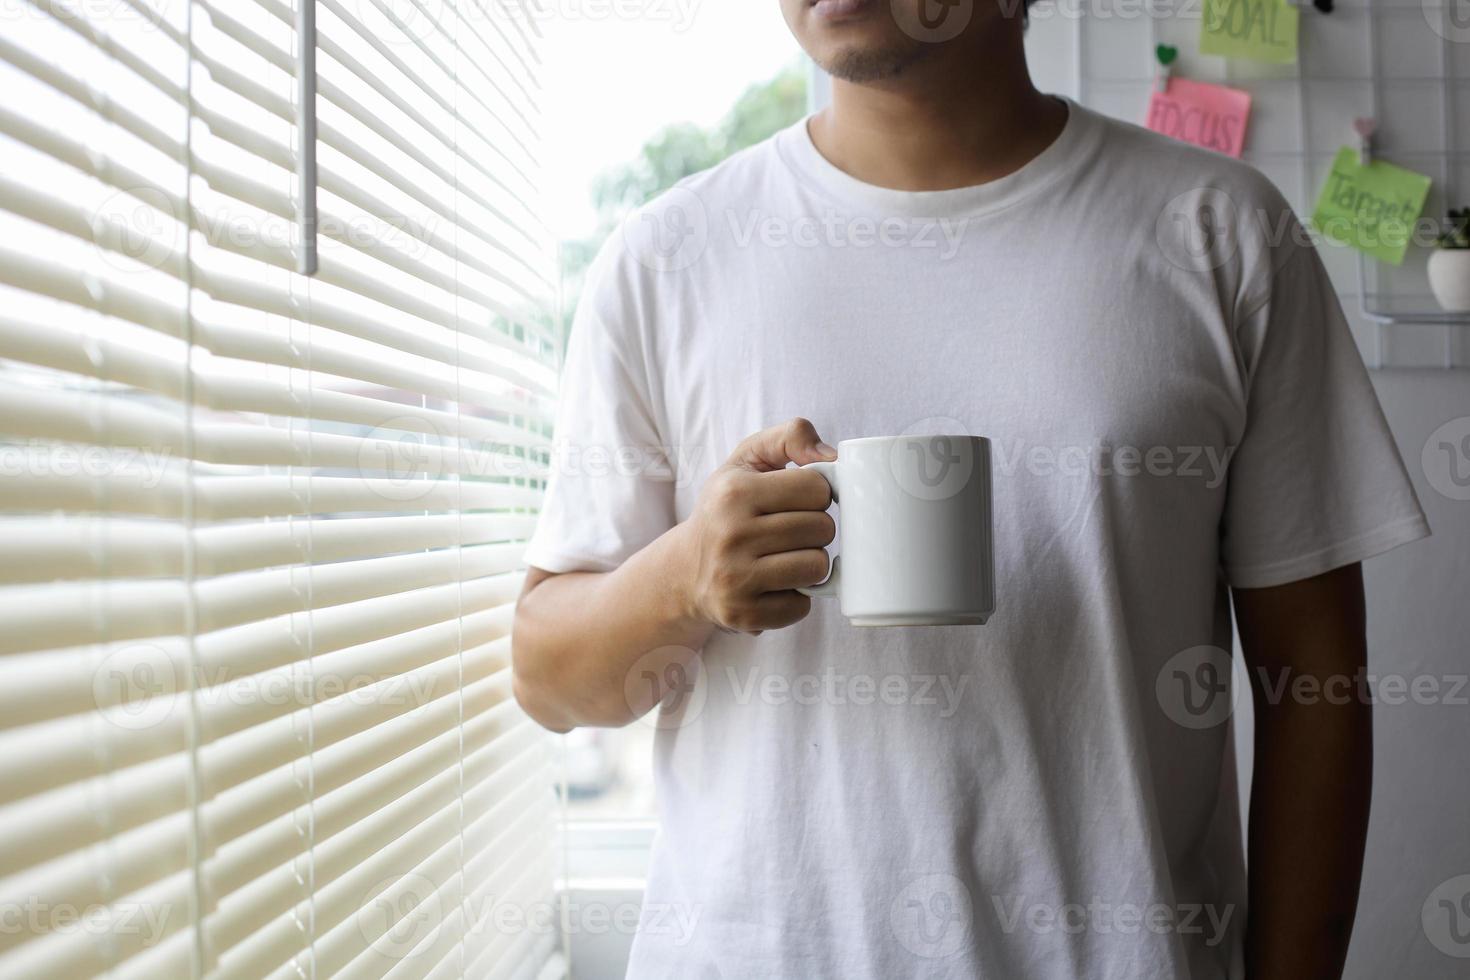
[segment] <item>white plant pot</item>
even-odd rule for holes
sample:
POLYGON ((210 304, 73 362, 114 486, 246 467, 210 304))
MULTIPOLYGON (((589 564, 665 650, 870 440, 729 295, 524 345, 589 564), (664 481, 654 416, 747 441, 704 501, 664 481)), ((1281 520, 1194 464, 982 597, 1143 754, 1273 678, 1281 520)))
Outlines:
POLYGON ((1434 250, 1428 259, 1427 272, 1432 293, 1441 307, 1447 312, 1470 312, 1470 249, 1441 249, 1434 250))

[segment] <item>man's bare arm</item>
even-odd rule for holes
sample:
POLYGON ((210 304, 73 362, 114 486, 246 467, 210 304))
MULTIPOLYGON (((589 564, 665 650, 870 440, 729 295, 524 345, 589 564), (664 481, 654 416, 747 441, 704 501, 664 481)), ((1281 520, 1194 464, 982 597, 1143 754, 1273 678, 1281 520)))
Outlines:
POLYGON ((803 463, 836 457, 808 421, 798 419, 748 437, 705 485, 692 515, 611 572, 554 574, 532 567, 518 602, 513 643, 515 695, 527 712, 544 726, 561 732, 581 725, 616 726, 628 723, 657 704, 661 692, 646 685, 625 683, 644 657, 657 651, 661 660, 650 676, 667 677, 662 668, 692 657, 715 629, 753 632, 790 625, 810 612, 810 599, 793 590, 822 581, 829 564, 823 547, 833 539, 836 525, 825 511, 831 500, 827 482, 814 472, 785 468, 788 462, 803 463))
POLYGON ((1370 706, 1357 687, 1366 659, 1361 569, 1356 563, 1307 580, 1271 588, 1235 591, 1234 603, 1255 706, 1255 758, 1249 822, 1249 912, 1246 941, 1246 977, 1250 980, 1338 980, 1342 974, 1356 909, 1371 796, 1372 743, 1370 706))

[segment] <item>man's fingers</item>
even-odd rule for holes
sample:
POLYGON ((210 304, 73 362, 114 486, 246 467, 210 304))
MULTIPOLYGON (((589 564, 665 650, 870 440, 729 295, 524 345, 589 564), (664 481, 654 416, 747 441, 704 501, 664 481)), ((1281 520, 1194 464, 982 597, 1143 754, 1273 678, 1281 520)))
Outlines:
POLYGON ((784 628, 801 620, 809 614, 811 607, 811 598, 793 590, 769 593, 761 596, 756 602, 756 609, 754 613, 755 631, 784 628))
POLYGON ((757 514, 770 515, 793 511, 824 511, 831 505, 831 487, 821 475, 813 471, 792 468, 760 474, 749 478, 746 487, 749 502, 757 514))
POLYGON ((824 511, 803 510, 757 516, 748 525, 750 546, 755 554, 762 556, 787 551, 824 547, 834 539, 836 526, 832 517, 824 511))
POLYGON ((830 559, 826 552, 819 548, 811 548, 766 555, 756 560, 753 580, 761 592, 768 593, 813 586, 825 580, 830 570, 830 559))
POLYGON ((737 446, 729 460, 730 464, 761 471, 780 470, 790 463, 804 464, 821 460, 834 460, 837 452, 830 446, 823 442, 811 422, 803 418, 794 418, 788 422, 762 430, 748 437, 737 446))

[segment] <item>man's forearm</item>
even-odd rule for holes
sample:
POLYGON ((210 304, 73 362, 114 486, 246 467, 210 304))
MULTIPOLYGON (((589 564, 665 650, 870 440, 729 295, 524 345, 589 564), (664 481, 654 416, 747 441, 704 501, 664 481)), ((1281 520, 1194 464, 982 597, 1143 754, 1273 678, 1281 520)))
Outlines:
POLYGON ((675 579, 683 573, 678 538, 682 533, 680 525, 665 533, 612 572, 545 575, 534 570, 518 605, 513 645, 516 696, 527 712, 542 725, 561 732, 579 726, 622 726, 643 713, 655 699, 643 692, 643 685, 627 685, 628 674, 646 654, 660 650, 670 662, 689 658, 706 641, 713 627, 686 609, 675 579), (632 700, 648 696, 650 704, 632 704, 632 700))
POLYGON ((1352 565, 1288 585, 1235 592, 1235 608, 1255 705, 1255 747, 1248 838, 1248 917, 1245 960, 1247 980, 1337 980, 1341 977, 1355 915, 1371 796, 1372 768, 1371 705, 1356 686, 1367 661, 1361 569, 1352 565))
POLYGON ((1355 915, 1371 796, 1372 750, 1370 707, 1358 701, 1356 689, 1350 704, 1295 704, 1289 696, 1277 706, 1261 705, 1256 718, 1255 756, 1249 826, 1249 909, 1246 948, 1246 980, 1336 980, 1341 976, 1355 915))
POLYGON ((786 466, 836 458, 808 420, 798 418, 753 434, 738 445, 727 462, 706 480, 691 515, 611 572, 551 574, 532 568, 518 604, 513 645, 515 696, 531 716, 546 727, 563 731, 580 725, 620 726, 651 710, 716 628, 752 633, 789 626, 807 615, 812 600, 796 590, 825 579, 830 564, 823 548, 833 540, 836 525, 825 511, 831 501, 830 486, 818 472, 786 466))

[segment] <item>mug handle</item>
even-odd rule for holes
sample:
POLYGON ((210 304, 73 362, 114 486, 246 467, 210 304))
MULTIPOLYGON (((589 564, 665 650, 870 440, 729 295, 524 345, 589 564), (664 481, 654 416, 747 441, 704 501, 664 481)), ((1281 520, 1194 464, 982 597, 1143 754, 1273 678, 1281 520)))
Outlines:
MULTIPOLYGON (((833 556, 829 576, 822 582, 810 587, 799 587, 796 591, 811 597, 825 597, 836 598, 840 596, 841 555, 833 556)), ((833 503, 838 502, 837 463, 832 461, 818 461, 798 467, 804 469, 811 469, 823 477, 829 485, 833 503)))

